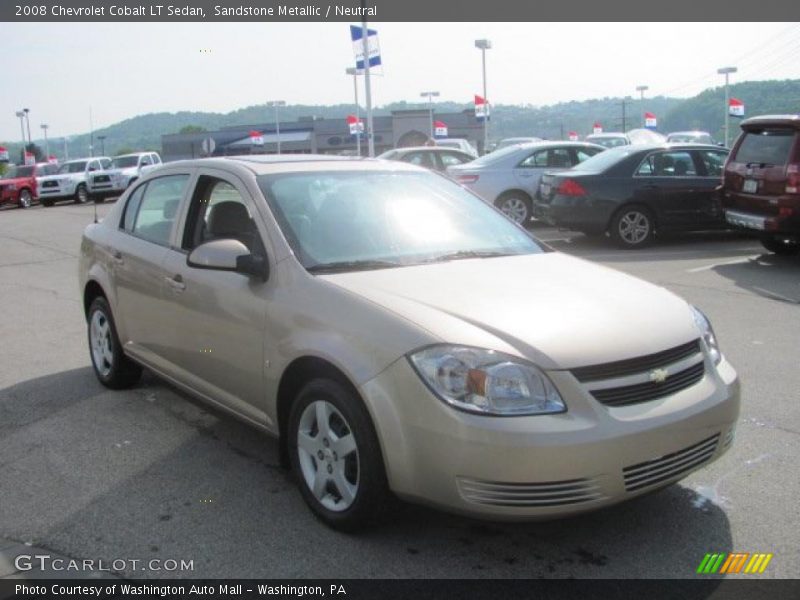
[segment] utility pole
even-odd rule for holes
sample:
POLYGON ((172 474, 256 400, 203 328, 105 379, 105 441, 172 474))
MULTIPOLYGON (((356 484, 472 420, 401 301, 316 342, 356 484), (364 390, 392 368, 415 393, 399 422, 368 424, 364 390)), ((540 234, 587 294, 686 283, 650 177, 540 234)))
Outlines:
POLYGON ((627 132, 626 107, 631 98, 630 96, 627 96, 622 99, 621 103, 622 113, 622 132, 625 133, 627 132))
POLYGON ((45 155, 48 160, 50 155, 49 149, 49 145, 47 133, 48 128, 48 124, 41 124, 40 126, 44 133, 45 143, 45 155))
POLYGON ((427 91, 420 94, 421 97, 427 97, 429 105, 429 119, 430 137, 432 141, 435 138, 434 133, 433 102, 433 97, 437 97, 441 94, 437 91, 427 91))
POLYGON ((479 39, 474 42, 476 48, 481 49, 482 59, 482 76, 483 88, 484 110, 484 143, 483 154, 487 152, 489 141, 489 110, 490 105, 488 100, 487 89, 486 62, 486 50, 491 49, 492 45, 491 41, 487 39, 479 39))
POLYGON ((105 140, 107 136, 105 135, 98 135, 98 139, 100 140, 101 144, 101 155, 105 157, 105 153, 104 140, 105 140))
POLYGON ((646 125, 644 105, 644 94, 650 87, 646 85, 640 85, 636 87, 636 91, 640 92, 640 98, 642 118, 642 127, 645 127, 646 125))
POLYGON ((738 71, 737 67, 724 67, 718 69, 717 73, 725 76, 725 89, 724 112, 724 131, 725 147, 729 147, 729 100, 729 75, 738 71))
POLYGON ((24 108, 23 111, 25 115, 26 125, 27 125, 28 143, 29 145, 32 144, 32 140, 30 128, 29 113, 30 112, 28 108, 24 108))
POLYGON ((374 140, 371 87, 369 46, 368 37, 368 31, 366 13, 366 0, 361 0, 362 13, 364 17, 362 21, 362 40, 364 67, 365 85, 365 96, 367 116, 366 132, 368 144, 368 156, 373 159, 375 155, 374 140))
POLYGON ((281 154, 280 123, 279 125, 278 107, 286 106, 286 102, 282 100, 277 100, 273 101, 268 101, 265 106, 269 107, 274 108, 274 116, 276 131, 276 144, 277 154, 281 154))

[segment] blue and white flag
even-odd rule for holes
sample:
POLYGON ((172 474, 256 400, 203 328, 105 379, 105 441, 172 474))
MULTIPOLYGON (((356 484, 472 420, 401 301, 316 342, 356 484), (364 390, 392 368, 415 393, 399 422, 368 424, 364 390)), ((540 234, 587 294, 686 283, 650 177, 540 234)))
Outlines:
MULTIPOLYGON (((354 54, 356 61, 356 68, 359 72, 364 70, 363 30, 361 26, 355 26, 351 25, 350 28, 354 54)), ((369 61, 369 65, 371 69, 382 65, 379 44, 376 30, 368 29, 367 32, 368 36, 367 38, 369 61)))

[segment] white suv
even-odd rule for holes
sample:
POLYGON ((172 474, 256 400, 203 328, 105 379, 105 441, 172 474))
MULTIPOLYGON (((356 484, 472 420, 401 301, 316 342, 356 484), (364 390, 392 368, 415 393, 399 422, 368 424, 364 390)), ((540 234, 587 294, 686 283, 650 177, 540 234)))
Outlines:
POLYGON ((128 186, 140 177, 162 163, 158 153, 152 152, 141 152, 117 156, 111 160, 111 164, 105 168, 102 172, 93 174, 88 180, 89 192, 96 202, 102 202, 105 198, 120 195, 126 190, 128 186))
POLYGON ((111 163, 111 159, 107 157, 95 157, 70 160, 60 165, 56 174, 38 178, 38 198, 43 206, 50 207, 57 201, 72 199, 77 203, 86 203, 91 197, 86 183, 92 173, 106 169, 111 163))

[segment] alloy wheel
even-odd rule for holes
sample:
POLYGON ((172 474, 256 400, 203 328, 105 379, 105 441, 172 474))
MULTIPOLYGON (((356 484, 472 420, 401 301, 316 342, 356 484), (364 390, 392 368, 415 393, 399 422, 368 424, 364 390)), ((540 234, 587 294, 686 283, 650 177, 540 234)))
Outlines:
POLYGON ((503 200, 500 204, 500 210, 517 223, 522 224, 524 223, 528 216, 528 208, 524 200, 518 197, 510 197, 503 200))
POLYGON ((637 210, 631 210, 622 215, 619 221, 618 230, 620 238, 626 243, 630 245, 637 245, 642 243, 647 239, 650 234, 651 226, 650 220, 647 215, 637 210))
POLYGON ((355 501, 359 487, 359 458, 357 444, 349 424, 339 410, 331 403, 323 400, 317 400, 310 403, 304 410, 300 418, 297 434, 298 456, 304 482, 320 504, 329 510, 339 512, 347 510, 355 501))
POLYGON ((96 310, 92 316, 90 326, 90 341, 92 356, 95 368, 102 377, 108 377, 111 371, 113 364, 113 344, 111 336, 111 329, 109 321, 105 314, 101 310, 96 310))

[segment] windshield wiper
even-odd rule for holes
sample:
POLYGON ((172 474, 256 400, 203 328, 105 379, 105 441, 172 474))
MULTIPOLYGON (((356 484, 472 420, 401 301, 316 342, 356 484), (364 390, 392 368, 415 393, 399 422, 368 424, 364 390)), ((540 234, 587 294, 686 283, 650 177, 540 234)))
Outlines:
POLYGON ((377 260, 354 260, 352 261, 342 261, 318 264, 307 267, 307 271, 313 273, 336 272, 362 270, 390 268, 401 266, 399 263, 389 261, 377 260))
POLYGON ((499 251, 480 251, 462 250, 429 257, 418 262, 424 263, 443 262, 457 260, 476 258, 486 258, 507 256, 518 255, 518 253, 499 251))

